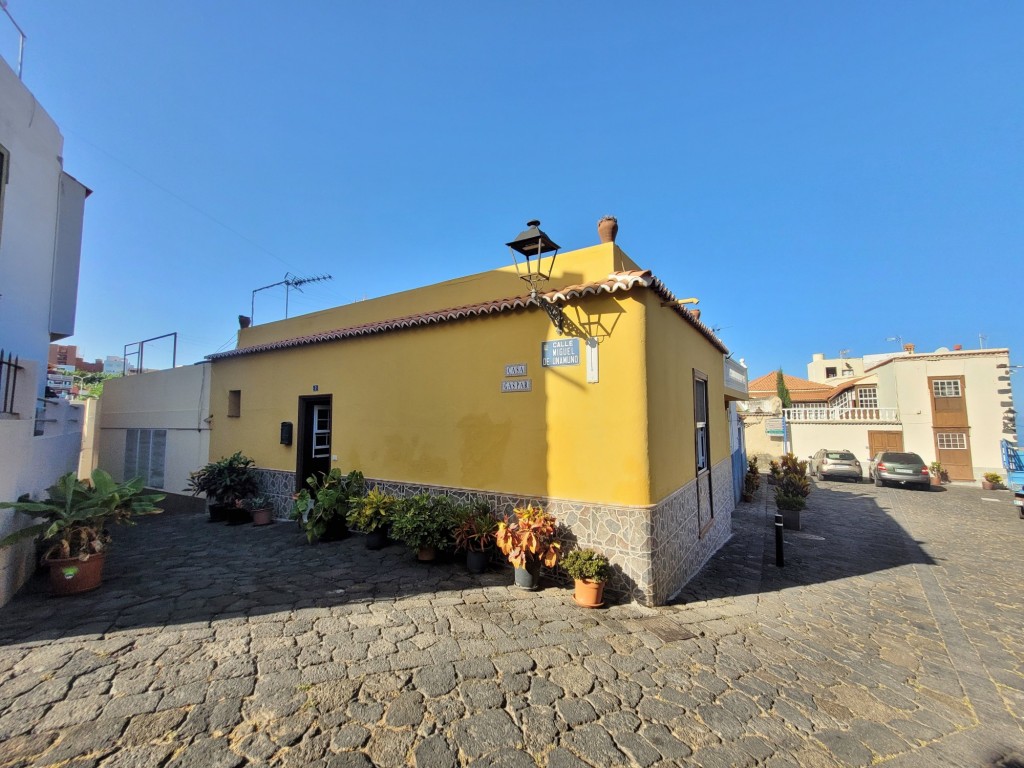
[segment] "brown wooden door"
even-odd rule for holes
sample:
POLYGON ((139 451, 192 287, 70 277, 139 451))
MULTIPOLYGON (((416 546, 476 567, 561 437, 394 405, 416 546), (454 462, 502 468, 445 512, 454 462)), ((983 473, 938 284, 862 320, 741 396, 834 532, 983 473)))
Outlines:
POLYGON ((973 481, 973 462, 970 444, 970 428, 967 415, 965 383, 965 376, 928 376, 932 414, 936 458, 942 465, 950 480, 973 481))
POLYGON ((868 434, 870 458, 874 458, 879 452, 886 451, 904 451, 903 436, 902 431, 879 431, 869 430, 868 434))
POLYGON ((973 463, 970 442, 969 429, 946 428, 935 428, 935 443, 937 460, 941 463, 950 480, 965 481, 973 481, 973 463))

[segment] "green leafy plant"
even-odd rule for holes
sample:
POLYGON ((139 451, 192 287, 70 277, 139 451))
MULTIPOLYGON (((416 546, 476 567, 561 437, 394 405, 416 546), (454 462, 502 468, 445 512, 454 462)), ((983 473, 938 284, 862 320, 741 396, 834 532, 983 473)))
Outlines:
POLYGON ((327 473, 315 473, 306 480, 307 487, 295 494, 291 518, 300 521, 310 543, 324 536, 333 520, 346 519, 353 499, 363 495, 365 483, 362 473, 358 471, 353 471, 344 476, 339 468, 333 468, 327 473))
POLYGON ((788 409, 793 407, 791 396, 785 381, 783 370, 781 368, 777 370, 776 379, 776 387, 777 395, 780 399, 782 409, 788 409))
POLYGON ((470 505, 469 513, 457 519, 454 531, 454 541, 456 548, 460 550, 485 552, 494 544, 499 522, 495 518, 490 504, 482 500, 477 500, 470 505))
POLYGON ((986 472, 983 476, 986 481, 995 485, 1001 484, 1003 479, 1001 475, 995 472, 986 472))
POLYGON ((552 567, 558 562, 561 546, 555 539, 557 521, 554 516, 550 515, 541 508, 530 504, 524 507, 514 509, 514 517, 507 517, 498 523, 496 538, 497 545, 513 566, 526 570, 528 563, 539 561, 548 568, 552 567))
POLYGON ((446 496, 435 496, 424 492, 400 500, 396 505, 392 515, 390 536, 413 549, 422 549, 430 547, 440 549, 450 544, 454 510, 452 501, 446 496))
POLYGON ((611 572, 609 560, 605 556, 590 549, 576 549, 569 552, 562 558, 561 566, 573 579, 597 582, 606 582, 611 572))
POLYGON ((254 496, 237 501, 235 506, 250 512, 271 508, 273 503, 269 497, 261 496, 254 496))
POLYGON ((103 469, 95 469, 90 480, 78 480, 74 472, 63 475, 47 490, 47 498, 41 501, 0 502, 0 508, 9 508, 43 520, 39 523, 23 528, 0 540, 0 547, 5 547, 23 540, 40 537, 49 545, 44 554, 44 559, 77 558, 84 560, 104 550, 110 541, 107 524, 132 524, 132 516, 156 514, 163 511, 155 505, 165 498, 165 494, 144 494, 142 477, 119 484, 103 469))
POLYGON ((777 488, 776 495, 776 504, 779 510, 794 511, 803 510, 806 506, 806 499, 801 495, 793 495, 780 493, 777 488))
POLYGON ((748 502, 752 501, 756 492, 760 486, 761 480, 758 468, 758 461, 757 457, 752 457, 748 459, 748 467, 743 480, 743 487, 742 494, 743 500, 748 502))
POLYGON ((257 478, 254 470, 255 466, 253 459, 244 455, 240 451, 210 463, 190 474, 187 489, 194 496, 204 492, 211 502, 233 506, 240 500, 254 496, 257 492, 257 478))
POLYGON ((775 484, 782 478, 782 469, 780 463, 774 460, 769 460, 769 483, 775 484))
POLYGON ((800 510, 805 508, 806 504, 805 499, 810 493, 811 488, 807 473, 807 461, 797 460, 793 453, 788 453, 780 459, 780 476, 776 483, 775 493, 777 506, 781 509, 788 510, 800 510))
POLYGON ((376 486, 364 495, 351 498, 347 519, 348 524, 353 528, 364 533, 370 533, 387 525, 398 501, 394 496, 385 493, 376 486))

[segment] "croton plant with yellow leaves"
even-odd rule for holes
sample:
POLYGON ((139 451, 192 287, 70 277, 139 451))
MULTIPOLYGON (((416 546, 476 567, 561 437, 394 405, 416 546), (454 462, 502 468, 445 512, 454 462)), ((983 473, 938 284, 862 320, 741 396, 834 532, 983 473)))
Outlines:
POLYGON ((515 508, 513 517, 508 517, 499 522, 496 537, 497 546, 507 557, 509 562, 517 568, 526 569, 529 561, 540 561, 545 567, 552 568, 557 562, 560 554, 561 544, 555 539, 556 529, 556 519, 538 506, 530 505, 515 508))

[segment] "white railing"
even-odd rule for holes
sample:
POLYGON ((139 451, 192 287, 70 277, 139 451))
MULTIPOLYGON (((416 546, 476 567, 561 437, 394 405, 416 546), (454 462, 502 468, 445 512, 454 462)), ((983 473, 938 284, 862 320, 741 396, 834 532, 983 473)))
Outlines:
POLYGON ((852 422, 899 423, 898 408, 843 408, 813 407, 811 408, 792 408, 783 410, 783 414, 787 422, 852 422))
POLYGON ((728 358, 724 358, 724 376, 726 388, 741 392, 745 394, 748 392, 748 376, 746 367, 728 358))

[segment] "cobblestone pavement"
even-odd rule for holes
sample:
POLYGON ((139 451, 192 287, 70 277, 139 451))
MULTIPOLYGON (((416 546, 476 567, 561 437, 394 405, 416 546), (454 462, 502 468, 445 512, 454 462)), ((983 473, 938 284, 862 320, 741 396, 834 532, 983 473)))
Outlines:
POLYGON ((786 568, 774 566, 774 537, 766 495, 736 509, 733 538, 671 606, 653 610, 629 604, 592 612, 576 608, 567 589, 552 584, 537 594, 516 591, 507 570, 469 576, 456 564, 420 565, 399 546, 369 553, 358 538, 310 547, 291 525, 226 527, 189 515, 153 517, 120 534, 102 590, 74 598, 50 598, 38 579, 0 612, 0 766, 150 767, 482 765, 487 766, 847 766, 1024 766, 1024 581, 1020 573, 1024 521, 1017 519, 1007 494, 956 486, 924 492, 840 483, 818 483, 799 531, 786 531, 786 568))

